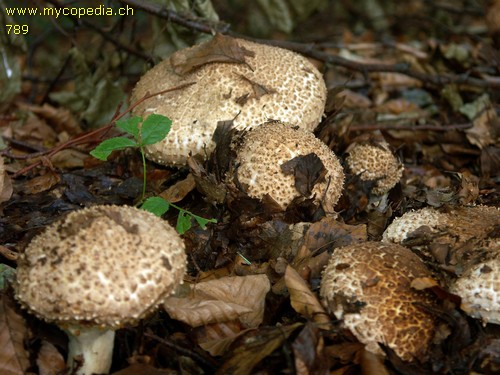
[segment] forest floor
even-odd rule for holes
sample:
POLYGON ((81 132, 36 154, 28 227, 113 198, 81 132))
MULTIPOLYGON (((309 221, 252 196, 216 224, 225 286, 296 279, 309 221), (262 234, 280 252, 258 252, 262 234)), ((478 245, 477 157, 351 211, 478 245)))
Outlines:
MULTIPOLYGON (((472 1, 429 2, 413 0, 401 6, 389 1, 365 1, 366 7, 331 3, 305 17, 292 18, 293 29, 286 33, 273 24, 261 35, 251 35, 244 8, 233 8, 223 1, 213 1, 222 22, 193 17, 194 13, 162 13, 156 3, 121 1, 120 5, 137 5, 134 17, 84 18, 14 17, 17 23, 30 25, 29 33, 7 38, 4 73, 11 63, 14 75, 4 82, 0 116, 0 151, 4 161, 5 181, 0 186, 0 279, 4 279, 0 316, 0 374, 64 374, 67 342, 64 332, 18 308, 11 286, 17 259, 35 235, 68 212, 99 204, 137 205, 143 189, 143 163, 137 150, 115 151, 105 162, 88 155, 102 140, 118 133, 111 124, 128 109, 129 94, 143 73, 181 44, 190 45, 215 30, 230 36, 247 36, 304 54, 323 74, 329 92, 324 115, 314 134, 332 149, 344 165, 350 144, 385 139, 404 166, 402 178, 388 194, 388 205, 382 210, 370 210, 374 181, 364 181, 347 170, 342 196, 335 208, 336 219, 301 209, 278 214, 263 203, 227 201, 220 177, 213 173, 215 160, 193 162, 177 169, 147 161, 147 196, 159 196, 198 216, 215 220, 202 229, 195 220, 183 235, 189 260, 186 284, 194 288, 179 297, 190 298, 187 317, 162 309, 136 326, 117 330, 112 370, 114 374, 430 374, 500 374, 500 326, 474 319, 461 310, 459 300, 446 289, 446 282, 456 271, 434 259, 425 258, 435 272, 436 284, 426 286, 439 300, 432 313, 437 322, 435 336, 424 354, 413 361, 402 361, 391 348, 382 345, 385 355, 372 355, 333 314, 328 315, 318 294, 323 270, 332 252, 343 246, 368 241, 379 241, 388 225, 402 214, 428 206, 445 213, 461 207, 477 205, 498 206, 500 175, 500 1, 490 1, 482 8, 472 1), (377 17, 371 16, 368 5, 378 5, 377 17), (195 286, 205 290, 195 295, 195 286)), ((487 232, 476 235, 474 241, 498 241, 500 224, 498 216, 487 232)), ((175 226, 178 212, 171 209, 162 216, 175 226)), ((408 244, 417 254, 423 242, 408 244)), ((433 238, 426 238, 427 249, 436 244, 433 238)), ((58 8, 59 1, 41 2, 58 8)))

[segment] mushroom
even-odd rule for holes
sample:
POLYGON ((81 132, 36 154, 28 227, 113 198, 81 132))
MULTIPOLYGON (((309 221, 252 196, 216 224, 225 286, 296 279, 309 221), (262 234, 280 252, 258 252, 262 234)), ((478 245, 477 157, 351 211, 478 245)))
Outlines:
POLYGON ((496 244, 491 243, 489 247, 482 249, 482 254, 465 263, 464 270, 462 274, 451 284, 449 291, 461 297, 461 303, 460 307, 464 312, 473 317, 481 320, 484 324, 489 323, 500 324, 500 245, 497 240, 496 244))
POLYGON ((415 243, 415 247, 430 257, 443 268, 455 274, 448 282, 449 291, 461 297, 461 309, 473 317, 481 319, 485 323, 495 323, 500 324, 500 242, 495 234, 500 226, 500 211, 497 207, 479 206, 466 206, 443 210, 427 207, 419 210, 408 212, 393 221, 385 231, 383 235, 383 241, 409 245, 415 243), (425 237, 420 241, 416 241, 419 237, 425 237))
POLYGON ((267 195, 274 200, 282 210, 286 210, 293 200, 300 197, 308 199, 313 199, 316 204, 322 206, 326 213, 333 213, 335 205, 341 194, 344 178, 343 171, 339 161, 333 152, 311 132, 280 122, 275 121, 265 123, 244 133, 233 141, 232 147, 236 154, 231 166, 226 175, 226 181, 231 186, 235 186, 251 198, 262 199, 267 195))
POLYGON ((382 241, 387 242, 391 242, 400 244, 404 242, 411 234, 413 232, 421 227, 426 226, 429 230, 434 231, 434 229, 440 225, 446 225, 447 215, 440 212, 434 208, 430 207, 426 207, 421 209, 409 211, 402 216, 394 220, 386 229, 383 234, 382 241))
POLYGON ((212 137, 219 121, 232 121, 235 128, 239 129, 258 125, 270 119, 298 124, 308 130, 313 130, 321 120, 326 100, 326 87, 321 74, 306 58, 289 50, 228 37, 217 34, 212 40, 177 52, 147 72, 138 82, 132 94, 131 101, 136 102, 149 93, 153 93, 195 81, 194 85, 147 99, 132 110, 134 115, 145 117, 153 113, 165 115, 173 121, 169 135, 162 141, 146 147, 146 156, 157 163, 168 165, 184 165, 190 154, 206 154, 211 152, 215 146, 212 137))
POLYGON ((182 281, 186 266, 186 258, 183 241, 174 229, 166 222, 152 214, 134 207, 103 205, 75 211, 54 223, 33 239, 19 259, 15 283, 16 297, 23 307, 40 318, 56 324, 67 333, 69 340, 68 366, 79 374, 108 373, 111 365, 115 330, 127 324, 133 324, 150 313, 169 296, 182 281))
POLYGON ((408 361, 422 358, 433 336, 435 322, 433 318, 422 306, 435 304, 435 300, 429 292, 412 289, 412 283, 415 279, 432 276, 420 258, 403 246, 376 242, 366 242, 335 249, 328 264, 323 273, 320 290, 320 294, 325 305, 330 312, 343 321, 343 325, 351 331, 365 346, 367 350, 376 354, 384 354, 378 343, 389 347, 402 359, 408 361))
POLYGON ((398 183, 402 176, 404 167, 397 157, 391 151, 388 143, 384 140, 380 140, 375 142, 353 142, 346 151, 348 155, 346 158, 346 165, 351 174, 360 176, 361 181, 372 181, 374 185, 371 191, 373 195, 370 200, 373 205, 377 207, 379 211, 385 210, 387 197, 388 192, 398 183))

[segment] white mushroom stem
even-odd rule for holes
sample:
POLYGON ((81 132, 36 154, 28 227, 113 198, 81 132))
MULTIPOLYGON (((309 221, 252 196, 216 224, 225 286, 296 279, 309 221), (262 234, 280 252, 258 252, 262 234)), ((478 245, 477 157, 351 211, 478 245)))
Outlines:
POLYGON ((72 369, 82 363, 75 375, 108 374, 111 366, 115 334, 115 330, 108 330, 97 328, 90 328, 74 327, 65 330, 68 336, 69 340, 68 367, 72 369))

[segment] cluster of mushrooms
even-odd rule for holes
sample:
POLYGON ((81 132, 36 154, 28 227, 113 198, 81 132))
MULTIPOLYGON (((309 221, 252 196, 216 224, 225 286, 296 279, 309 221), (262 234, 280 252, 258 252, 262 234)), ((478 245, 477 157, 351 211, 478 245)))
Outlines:
MULTIPOLYGON (((335 215, 334 208, 342 193, 344 181, 344 169, 336 155, 312 133, 322 118, 326 99, 326 88, 320 72, 306 58, 287 50, 233 38, 230 43, 239 48, 242 61, 214 62, 182 68, 186 57, 199 55, 197 46, 176 53, 144 74, 132 94, 133 103, 150 93, 193 82, 183 89, 152 97, 134 108, 134 115, 163 114, 173 120, 172 130, 166 139, 145 149, 148 158, 160 164, 175 166, 184 165, 191 155, 208 156, 215 148, 214 131, 222 122, 231 122, 233 129, 241 130, 229 146, 235 155, 224 178, 229 191, 237 191, 257 200, 270 199, 283 211, 299 199, 306 199, 321 207, 326 215, 335 215), (307 177, 308 184, 297 185, 302 163, 317 164, 316 175, 307 177)), ((15 287, 17 300, 27 309, 38 317, 57 324, 69 334, 68 366, 80 374, 106 373, 110 370, 114 331, 122 326, 136 322, 154 310, 182 281, 187 266, 183 240, 167 222, 151 214, 132 207, 97 206, 73 212, 49 227, 33 240, 19 259, 15 287)), ((324 272, 319 293, 327 310, 338 319, 373 353, 383 354, 380 344, 390 348, 401 358, 408 361, 421 358, 432 340, 436 322, 429 311, 438 301, 431 292, 415 287, 415 281, 434 277, 422 259, 404 245, 408 238, 425 228, 435 234, 446 232, 455 242, 448 241, 449 252, 442 261, 443 267, 453 267, 457 276, 450 282, 449 290, 461 297, 463 311, 486 322, 500 324, 500 245, 498 241, 481 241, 477 254, 460 254, 455 249, 472 238, 463 228, 474 211, 480 222, 485 214, 490 219, 482 228, 484 234, 499 224, 498 209, 484 207, 465 207, 454 213, 428 209, 411 212, 393 222, 384 233, 382 241, 353 244, 335 249, 324 272), (455 222, 462 216, 462 227, 455 222)), ((404 167, 385 142, 361 143, 352 144, 347 150, 344 165, 350 174, 372 183, 371 204, 377 209, 386 205, 388 192, 401 178, 404 167)))

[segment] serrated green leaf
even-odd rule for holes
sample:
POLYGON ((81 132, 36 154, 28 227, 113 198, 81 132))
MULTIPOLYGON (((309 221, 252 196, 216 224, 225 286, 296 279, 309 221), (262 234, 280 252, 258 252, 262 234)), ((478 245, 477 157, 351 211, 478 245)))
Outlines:
POLYGON ((118 128, 133 136, 137 140, 139 136, 139 124, 141 123, 142 119, 142 118, 138 116, 134 116, 125 120, 119 120, 115 123, 118 128))
POLYGON ((182 235, 183 234, 191 228, 191 222, 190 217, 186 212, 182 211, 180 211, 177 219, 176 228, 177 232, 182 235))
POLYGON ((171 127, 172 121, 163 115, 151 114, 146 118, 142 124, 141 129, 141 145, 148 145, 156 143, 162 140, 166 137, 169 132, 171 127))
POLYGON ((202 229, 205 229, 207 224, 210 223, 216 223, 217 221, 218 220, 211 218, 213 219, 208 219, 195 215, 193 215, 193 216, 202 229))
POLYGON ((116 138, 111 138, 104 141, 100 144, 93 150, 89 153, 93 156, 98 159, 105 161, 113 151, 120 150, 131 147, 137 147, 137 142, 131 139, 123 137, 114 137, 116 138))
POLYGON ((170 207, 170 206, 169 202, 164 199, 160 197, 151 197, 147 199, 146 199, 140 208, 144 210, 152 213, 160 217, 165 213, 167 212, 170 207))

